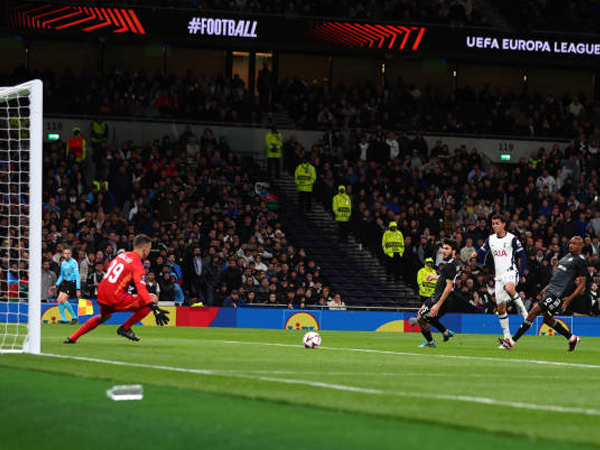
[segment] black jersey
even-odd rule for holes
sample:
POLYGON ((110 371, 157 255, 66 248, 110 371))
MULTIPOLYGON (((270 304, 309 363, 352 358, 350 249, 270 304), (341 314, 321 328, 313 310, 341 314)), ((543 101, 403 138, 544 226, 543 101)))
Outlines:
POLYGON ((581 255, 573 255, 569 253, 558 262, 558 266, 549 283, 547 292, 554 295, 558 298, 568 295, 573 291, 576 278, 583 276, 587 276, 587 262, 585 256, 581 255))
POLYGON ((446 260, 444 265, 440 272, 440 275, 435 288, 434 292, 431 297, 431 303, 436 303, 440 298, 447 285, 447 280, 451 280, 454 284, 461 272, 461 267, 458 259, 451 258, 446 260))

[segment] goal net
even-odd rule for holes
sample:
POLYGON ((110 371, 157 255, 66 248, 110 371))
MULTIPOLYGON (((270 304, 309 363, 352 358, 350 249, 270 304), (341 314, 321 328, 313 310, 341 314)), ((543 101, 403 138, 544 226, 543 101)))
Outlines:
POLYGON ((41 291, 42 161, 42 81, 34 80, 16 86, 0 88, 0 353, 19 352, 40 353, 41 291))

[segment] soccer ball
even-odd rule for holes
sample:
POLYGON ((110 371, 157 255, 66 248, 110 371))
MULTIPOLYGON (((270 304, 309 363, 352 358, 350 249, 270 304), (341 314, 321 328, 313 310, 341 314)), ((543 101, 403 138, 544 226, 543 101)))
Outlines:
POLYGON ((305 348, 316 348, 320 346, 321 342, 321 337, 318 333, 313 331, 309 331, 304 335, 303 340, 303 341, 305 348))

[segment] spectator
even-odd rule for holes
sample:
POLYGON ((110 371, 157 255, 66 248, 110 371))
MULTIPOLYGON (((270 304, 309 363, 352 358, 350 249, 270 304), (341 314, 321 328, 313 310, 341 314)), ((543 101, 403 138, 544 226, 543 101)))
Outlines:
POLYGON ((197 301, 205 301, 203 292, 202 291, 202 286, 205 260, 202 257, 200 247, 194 247, 191 255, 188 255, 184 261, 184 286, 187 292, 189 292, 190 300, 194 303, 197 301))
POLYGON ((475 247, 473 245, 473 239, 469 237, 469 238, 466 239, 466 243, 465 245, 461 250, 459 255, 462 262, 466 264, 469 264, 471 259, 471 255, 476 251, 475 247))
POLYGON ((237 290, 233 290, 229 296, 225 299, 223 303, 223 307, 232 308, 236 308, 245 306, 245 303, 241 297, 240 299, 239 293, 237 290))
POLYGON ((104 270, 104 266, 100 263, 96 263, 94 267, 94 272, 89 275, 87 279, 86 286, 87 289, 86 294, 91 298, 97 298, 98 292, 98 287, 103 278, 105 274, 104 270))
POLYGON ((174 301, 176 305, 181 305, 185 304, 185 297, 182 288, 178 284, 176 275, 173 274, 170 276, 171 280, 171 284, 173 287, 173 301, 174 301))
POLYGON ((146 286, 149 293, 157 295, 160 299, 160 286, 156 279, 155 273, 151 271, 150 270, 147 274, 146 286))
POLYGON ((50 263, 48 260, 44 260, 42 264, 42 268, 41 279, 42 280, 41 287, 41 301, 43 302, 47 301, 48 297, 48 293, 50 289, 55 283, 57 280, 57 276, 55 272, 50 269, 50 263))
POLYGON ((340 294, 334 294, 333 299, 327 302, 327 305, 330 310, 346 310, 346 306, 344 302, 342 301, 341 296, 340 294))

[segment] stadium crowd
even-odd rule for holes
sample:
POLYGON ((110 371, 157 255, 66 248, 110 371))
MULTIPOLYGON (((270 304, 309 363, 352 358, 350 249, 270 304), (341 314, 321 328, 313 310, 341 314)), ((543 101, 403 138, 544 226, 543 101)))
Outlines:
POLYGON ((391 222, 397 222, 404 236, 403 274, 407 284, 415 286, 417 270, 425 265, 425 258, 433 257, 437 267, 442 261, 441 242, 446 237, 453 237, 459 244, 460 256, 465 268, 457 285, 466 302, 480 312, 494 311, 494 282, 489 267, 480 268, 471 256, 492 232, 489 219, 494 212, 504 214, 509 225, 507 229, 521 239, 529 259, 524 282, 518 288, 528 307, 547 284, 560 258, 568 252, 568 241, 571 236, 580 235, 585 241, 584 253, 588 259, 590 276, 588 294, 572 303, 570 312, 585 314, 598 314, 598 287, 600 283, 600 204, 598 200, 600 157, 593 149, 573 140, 564 146, 557 144, 548 149, 541 148, 517 164, 495 165, 486 162, 476 149, 467 149, 465 145, 451 150, 439 139, 431 149, 419 132, 412 139, 403 134, 382 131, 366 135, 355 129, 344 138, 344 131, 326 132, 323 138, 309 149, 305 149, 293 138, 286 142, 286 158, 298 161, 306 156, 316 168, 319 180, 316 189, 327 208, 339 185, 346 186, 346 192, 352 199, 353 211, 350 225, 353 231, 365 245, 377 254, 381 254, 381 238, 391 222))
POLYGON ((580 140, 582 133, 592 137, 588 144, 596 147, 600 146, 600 104, 581 93, 540 93, 506 91, 487 85, 479 92, 467 85, 450 94, 442 94, 434 85, 420 86, 404 84, 399 78, 394 86, 382 87, 370 82, 362 84, 347 84, 342 82, 333 86, 323 83, 294 79, 284 81, 280 87, 278 97, 299 126, 308 129, 344 128, 348 130, 358 127, 366 129, 399 129, 407 131, 436 132, 447 134, 482 133, 492 135, 515 135, 531 137, 569 137, 580 140))
POLYGON ((502 0, 491 0, 491 2, 510 23, 521 31, 544 30, 573 32, 578 33, 595 33, 599 32, 598 23, 600 16, 600 6, 597 0, 570 0, 566 1, 550 0, 528 0, 519 2, 518 8, 502 0))
MULTIPOLYGON (((418 86, 404 83, 401 78, 384 88, 373 83, 351 84, 341 82, 331 85, 327 82, 303 80, 299 78, 285 79, 278 85, 268 82, 263 96, 250 97, 246 84, 236 75, 230 79, 222 76, 210 77, 190 73, 185 76, 149 74, 144 72, 128 73, 115 70, 102 74, 66 71, 59 73, 49 71, 33 74, 44 80, 45 108, 51 113, 138 117, 176 117, 213 122, 260 124, 269 110, 284 108, 300 128, 315 129, 344 128, 348 134, 352 128, 375 129, 398 129, 411 133, 417 131, 450 134, 482 133, 492 135, 511 135, 531 137, 567 137, 586 142, 593 149, 600 147, 600 103, 582 93, 541 93, 506 91, 489 86, 477 91, 467 85, 450 94, 441 93, 434 85, 418 86)), ((0 75, 0 81, 8 85, 26 78, 20 71, 0 75)))
MULTIPOLYGON (((78 261, 83 295, 93 299, 108 264, 119 252, 131 250, 133 238, 137 233, 145 233, 153 238, 152 254, 144 264, 148 273, 147 285, 150 292, 159 294, 160 300, 189 305, 201 302, 205 305, 237 307, 255 303, 282 305, 292 308, 346 308, 340 294, 331 292, 317 263, 304 248, 296 248, 288 240, 277 214, 278 198, 270 192, 258 167, 251 158, 240 159, 232 150, 224 136, 217 139, 208 127, 201 136, 194 136, 188 127, 176 141, 167 137, 140 146, 129 141, 116 148, 101 142, 83 156, 65 148, 65 143, 60 141, 47 145, 44 154, 43 256, 42 291, 44 301, 59 272, 63 249, 72 247, 74 258, 78 261), (99 160, 99 148, 104 150, 99 160)), ((26 288, 16 288, 25 274, 24 268, 8 264, 23 256, 22 241, 3 239, 0 255, 7 270, 2 276, 1 292, 8 292, 12 299, 25 296, 26 288)), ((14 234, 16 228, 9 227, 6 213, 0 221, 7 235, 14 234)), ((14 167, 2 165, 0 176, 8 177, 14 167)))
POLYGON ((44 80, 45 110, 53 114, 94 115, 159 118, 157 117, 184 117, 188 120, 199 120, 211 122, 232 122, 257 123, 260 119, 260 110, 258 100, 250 98, 244 82, 236 75, 230 79, 222 76, 210 77, 189 73, 184 76, 152 74, 143 71, 131 72, 124 72, 114 69, 102 74, 83 70, 77 72, 67 69, 59 73, 49 70, 34 73, 29 75, 22 68, 10 73, 0 74, 0 82, 4 85, 17 84, 21 79, 38 78, 44 80))

